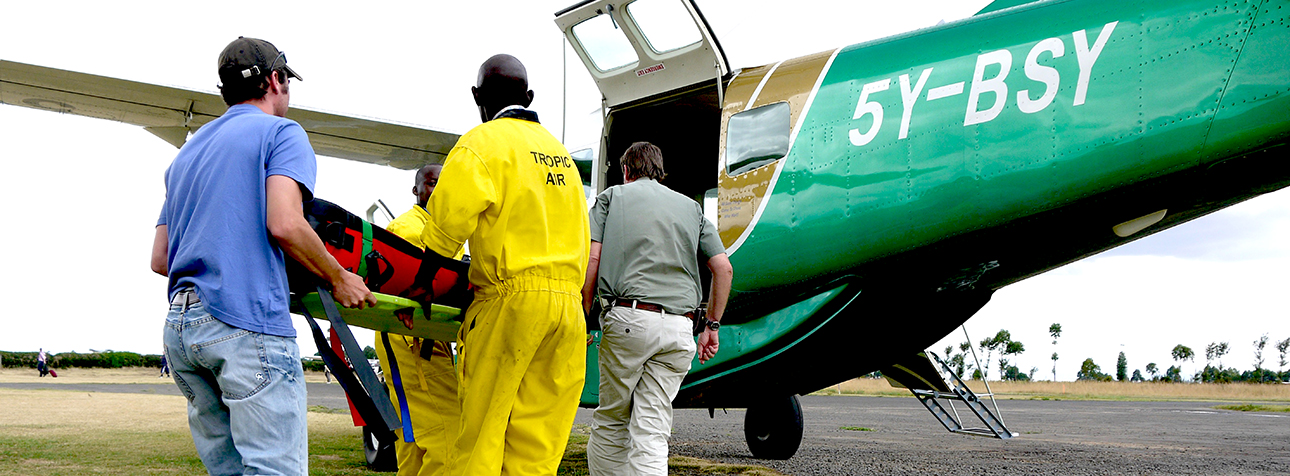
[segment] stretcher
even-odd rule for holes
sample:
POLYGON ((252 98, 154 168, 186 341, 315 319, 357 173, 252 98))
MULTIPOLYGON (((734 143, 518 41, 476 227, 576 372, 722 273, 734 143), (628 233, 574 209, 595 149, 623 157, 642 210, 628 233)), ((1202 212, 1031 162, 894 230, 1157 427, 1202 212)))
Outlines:
MULTIPOLYGON (((406 335, 439 341, 455 341, 460 322, 461 309, 439 304, 432 304, 428 317, 420 303, 412 300, 380 293, 373 293, 377 300, 377 305, 363 309, 338 309, 340 315, 347 324, 389 333, 406 335), (414 324, 413 329, 408 330, 397 316, 400 312, 412 314, 414 324)), ((320 295, 314 291, 300 298, 301 303, 313 316, 326 316, 320 295)))
MULTIPOLYGON (((465 308, 473 298, 467 280, 468 260, 456 260, 425 252, 397 235, 370 223, 336 205, 321 199, 315 199, 304 204, 304 216, 324 244, 327 250, 342 267, 361 276, 370 291, 458 308, 465 308)), ((316 280, 299 266, 290 278, 293 291, 306 293, 311 292, 316 280)))
MULTIPOLYGON (((349 309, 338 306, 322 282, 293 260, 288 262, 288 276, 292 294, 292 311, 305 315, 321 357, 348 395, 355 425, 366 426, 381 447, 390 447, 395 437, 394 429, 402 428, 406 441, 411 441, 413 432, 409 421, 400 418, 385 387, 369 365, 350 365, 350 361, 365 362, 364 352, 348 328, 353 325, 388 333, 401 334, 441 341, 455 341, 463 312, 474 298, 467 280, 468 260, 456 260, 425 252, 398 236, 366 221, 329 202, 316 198, 304 204, 304 217, 342 267, 364 278, 364 283, 377 299, 377 306, 361 309, 349 309), (407 329, 399 314, 412 314, 413 329, 407 329), (315 319, 329 321, 329 340, 315 319)), ((398 393, 395 399, 406 415, 406 398, 402 394, 397 362, 391 360, 392 378, 398 393)), ((388 337, 377 344, 384 345, 390 356, 388 337)))

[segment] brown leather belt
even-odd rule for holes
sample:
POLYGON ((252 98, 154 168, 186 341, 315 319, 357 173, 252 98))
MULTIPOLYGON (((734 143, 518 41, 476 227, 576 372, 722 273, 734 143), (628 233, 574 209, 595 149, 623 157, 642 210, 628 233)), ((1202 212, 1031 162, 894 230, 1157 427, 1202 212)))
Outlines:
MULTIPOLYGON (((636 300, 623 299, 619 298, 614 301, 613 305, 616 306, 626 307, 653 312, 666 312, 664 308, 660 305, 642 301, 636 300)), ((696 318, 694 310, 680 315, 692 319, 696 318)))

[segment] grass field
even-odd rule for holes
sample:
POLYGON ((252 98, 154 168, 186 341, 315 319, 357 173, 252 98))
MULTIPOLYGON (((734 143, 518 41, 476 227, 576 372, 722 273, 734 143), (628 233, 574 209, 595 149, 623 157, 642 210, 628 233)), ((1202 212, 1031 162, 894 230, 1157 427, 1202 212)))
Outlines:
MULTIPOLYGON (((187 425, 185 400, 178 396, 0 388, 0 476, 39 475, 46 476, 108 474, 202 475, 205 470, 195 451, 187 425)), ((353 426, 349 413, 318 407, 309 411, 310 474, 315 475, 384 475, 366 469, 360 443, 361 430, 353 426)), ((85 383, 118 384, 163 383, 168 381, 157 377, 157 369, 65 369, 57 379, 38 379, 33 369, 2 369, 0 373, 0 383, 37 382, 52 384, 85 383)), ((727 474, 759 476, 780 474, 764 467, 728 465, 683 457, 674 457, 669 460, 670 475, 727 474)), ((558 475, 587 475, 585 447, 588 433, 586 426, 574 426, 558 475)), ((323 381, 321 373, 307 376, 307 381, 323 381)))
MULTIPOLYGON (((988 384, 998 399, 1079 400, 1196 401, 1282 402, 1290 403, 1290 385, 1280 384, 1254 384, 1238 383, 1224 384, 1132 382, 1096 382, 1092 381, 1060 382, 1041 381, 1037 382, 1002 382, 992 381, 988 384)), ((903 388, 894 388, 884 379, 859 378, 823 389, 815 394, 820 395, 856 395, 912 397, 911 393, 903 388)), ((985 385, 980 381, 968 381, 968 386, 975 392, 982 394, 986 393, 985 385)))

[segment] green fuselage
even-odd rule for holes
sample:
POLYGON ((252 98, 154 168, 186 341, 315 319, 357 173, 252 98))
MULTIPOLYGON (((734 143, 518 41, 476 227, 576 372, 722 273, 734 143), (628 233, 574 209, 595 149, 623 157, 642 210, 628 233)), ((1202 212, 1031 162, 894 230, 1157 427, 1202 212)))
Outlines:
MULTIPOLYGON (((966 320, 1002 286, 1290 184, 1290 171, 1275 151, 1290 133, 1290 1, 1178 1, 1070 0, 1027 5, 818 55, 824 64, 809 90, 780 92, 778 96, 805 102, 793 123, 788 154, 752 173, 762 172, 763 195, 751 201, 756 179, 720 178, 720 224, 736 272, 719 356, 702 367, 696 361, 677 401, 678 406, 740 406, 758 389, 801 394, 883 367, 891 355, 918 352, 966 320), (1113 226, 1164 209, 1165 217, 1133 235, 1118 236, 1113 226), (725 210, 744 215, 746 224, 730 226, 725 210)), ((622 128, 647 123, 667 107, 686 111, 712 91, 699 91, 690 99, 667 98, 610 115, 622 128)), ((776 82, 763 80, 755 93, 738 96, 739 76, 783 74, 791 62, 744 70, 726 83, 725 110, 736 100, 760 107, 776 82)), ((606 157, 626 146, 628 134, 609 129, 606 157)), ((698 179, 678 186, 693 193, 711 185, 698 179)), ((710 134, 692 138, 694 150, 705 150, 710 134)), ((657 140, 678 142, 677 133, 657 133, 657 140)), ((656 139, 635 129, 630 140, 656 139)))
MULTIPOLYGON (((1134 1, 1051 2, 1000 12, 894 38, 842 48, 827 69, 756 226, 732 256, 737 272, 735 287, 739 293, 752 293, 853 270, 881 258, 912 252, 959 235, 1002 226, 1093 197, 1234 157, 1284 141, 1290 126, 1290 68, 1286 2, 1134 1)), ((1105 235, 1117 224, 1165 207, 1123 202, 1118 213, 1103 217, 1105 235)), ((1017 270, 1023 276, 1043 270, 1017 270)))

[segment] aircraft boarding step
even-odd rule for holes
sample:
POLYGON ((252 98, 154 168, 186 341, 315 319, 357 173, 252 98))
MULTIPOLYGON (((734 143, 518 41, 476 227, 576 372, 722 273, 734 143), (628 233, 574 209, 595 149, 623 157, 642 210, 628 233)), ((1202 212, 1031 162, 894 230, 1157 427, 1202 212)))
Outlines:
POLYGON ((981 397, 987 397, 994 401, 991 393, 978 394, 973 391, 933 352, 925 352, 897 362, 882 372, 894 386, 908 388, 918 399, 950 432, 1004 439, 1008 439, 1018 435, 1008 430, 1001 419, 982 402, 981 397), (968 428, 963 426, 962 419, 953 404, 955 400, 963 402, 986 427, 968 428), (942 405, 944 400, 950 405, 942 405))

